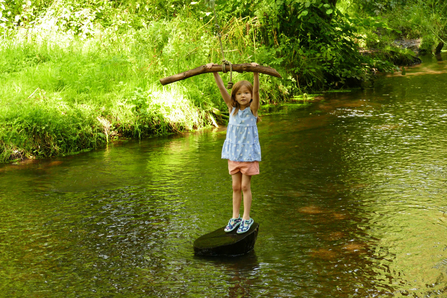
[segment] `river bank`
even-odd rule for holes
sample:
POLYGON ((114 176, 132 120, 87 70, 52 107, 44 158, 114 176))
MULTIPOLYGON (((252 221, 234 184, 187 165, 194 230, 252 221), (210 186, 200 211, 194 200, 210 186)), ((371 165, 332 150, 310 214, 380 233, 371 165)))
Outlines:
MULTIPOLYGON (((47 158, 75 154, 104 147, 107 143, 129 139, 140 139, 197 130, 212 126, 225 125, 228 117, 217 89, 210 75, 204 75, 165 86, 159 84, 158 79, 167 75, 165 70, 154 71, 145 55, 134 48, 114 42, 108 47, 116 50, 102 53, 104 45, 93 41, 69 40, 65 45, 50 39, 37 42, 22 41, 2 48, 3 66, 0 78, 3 82, 0 94, 2 104, 0 108, 0 162, 13 162, 39 158, 47 158)), ((272 106, 288 103, 290 109, 306 107, 315 99, 313 95, 293 95, 287 85, 291 81, 261 76, 261 96, 264 106, 260 112, 272 113, 272 106)), ((234 81, 245 79, 251 80, 251 74, 234 74, 234 81)), ((204 64, 201 60, 170 71, 176 73, 184 70, 193 63, 204 64)), ((278 70, 287 78, 283 69, 278 70)), ((228 75, 223 75, 225 81, 228 75)))
MULTIPOLYGON (((88 37, 80 37, 69 31, 65 32, 41 26, 20 29, 2 37, 0 48, 0 150, 0 163, 68 155, 104 147, 107 143, 127 139, 140 139, 197 130, 226 123, 225 106, 210 74, 202 75, 162 87, 158 79, 219 60, 218 41, 210 30, 204 30, 202 22, 179 18, 172 20, 159 20, 140 30, 129 29, 123 32, 116 32, 110 28, 99 29, 88 37), (185 46, 185 40, 191 40, 190 36, 196 37, 185 46)), ((262 105, 290 103, 306 105, 313 99, 301 90, 297 79, 285 68, 279 65, 275 68, 281 73, 283 79, 260 76, 262 105)), ((233 63, 240 62, 262 61, 262 55, 257 51, 239 43, 244 34, 234 28, 230 45, 236 47, 238 51, 229 51, 228 55, 233 63)), ((344 83, 335 78, 334 87, 347 88, 372 80, 375 68, 371 68, 361 77, 352 77, 344 83), (350 80, 354 85, 345 84, 350 80)), ((233 81, 253 79, 250 73, 234 73, 233 81)), ((229 79, 228 74, 223 74, 224 82, 229 79)), ((237 25, 244 29, 244 24, 233 22, 237 25)))

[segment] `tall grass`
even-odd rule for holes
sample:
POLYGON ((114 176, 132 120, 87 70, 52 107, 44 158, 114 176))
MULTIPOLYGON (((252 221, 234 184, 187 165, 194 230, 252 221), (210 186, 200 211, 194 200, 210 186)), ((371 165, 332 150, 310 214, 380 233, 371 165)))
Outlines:
MULTIPOLYGON (((117 136, 140 137, 195 129, 211 124, 211 118, 197 109, 183 85, 178 84, 163 88, 157 83, 160 76, 170 72, 154 56, 160 53, 155 44, 149 41, 152 27, 143 32, 130 31, 126 34, 115 34, 111 31, 104 30, 87 39, 55 31, 23 30, 2 40, 0 51, 0 129, 0 161, 21 158, 45 157, 76 152, 97 147, 117 136)), ((168 29, 160 23, 159 28, 168 29)))

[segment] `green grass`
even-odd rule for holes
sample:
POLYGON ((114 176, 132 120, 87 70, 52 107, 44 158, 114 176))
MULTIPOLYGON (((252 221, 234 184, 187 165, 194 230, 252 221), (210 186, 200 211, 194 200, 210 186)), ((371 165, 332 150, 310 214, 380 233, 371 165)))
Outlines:
POLYGON ((159 59, 153 59, 157 52, 157 44, 149 41, 152 32, 140 32, 131 31, 127 34, 115 35, 105 32, 86 40, 64 34, 37 32, 18 33, 8 38, 3 38, 0 49, 0 124, 0 161, 25 158, 46 157, 77 152, 102 146, 111 139, 119 137, 135 137, 140 138, 150 135, 158 135, 196 129, 210 125, 212 121, 211 116, 198 109, 184 84, 173 84, 164 88, 158 83, 158 79, 172 71, 165 68, 159 59))

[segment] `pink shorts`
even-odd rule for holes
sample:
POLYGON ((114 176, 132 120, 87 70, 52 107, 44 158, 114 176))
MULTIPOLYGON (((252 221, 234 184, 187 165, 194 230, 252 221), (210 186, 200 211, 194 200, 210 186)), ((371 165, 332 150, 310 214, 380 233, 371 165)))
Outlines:
POLYGON ((258 161, 250 162, 241 162, 228 160, 228 164, 229 174, 232 175, 236 174, 240 172, 243 174, 248 176, 257 175, 260 173, 259 167, 259 163, 258 161))

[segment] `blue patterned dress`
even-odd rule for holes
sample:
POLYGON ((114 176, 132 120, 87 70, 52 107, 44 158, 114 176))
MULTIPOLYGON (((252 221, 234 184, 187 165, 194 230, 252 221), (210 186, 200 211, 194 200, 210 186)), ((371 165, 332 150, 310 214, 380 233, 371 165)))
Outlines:
POLYGON ((239 110, 237 114, 233 116, 234 106, 231 112, 229 123, 227 128, 226 139, 223 145, 222 152, 222 159, 228 159, 232 161, 242 161, 246 162, 261 161, 261 150, 256 122, 257 118, 252 114, 250 107, 247 107, 243 110, 239 110))

